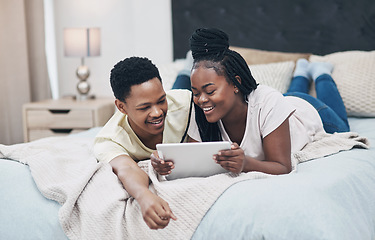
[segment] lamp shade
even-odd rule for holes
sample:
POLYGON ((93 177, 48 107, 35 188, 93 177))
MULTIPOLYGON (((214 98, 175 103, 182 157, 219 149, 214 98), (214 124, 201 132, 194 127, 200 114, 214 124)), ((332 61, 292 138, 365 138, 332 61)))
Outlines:
POLYGON ((64 55, 72 57, 81 57, 100 56, 100 28, 64 28, 64 55))

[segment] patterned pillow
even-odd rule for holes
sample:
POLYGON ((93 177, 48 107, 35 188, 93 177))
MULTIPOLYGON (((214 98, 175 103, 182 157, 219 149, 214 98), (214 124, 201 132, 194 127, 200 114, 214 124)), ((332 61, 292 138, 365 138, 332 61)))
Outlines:
POLYGON ((251 72, 257 83, 267 85, 274 88, 278 90, 282 93, 285 93, 287 90, 291 81, 295 65, 294 61, 287 61, 285 62, 271 63, 267 64, 249 65, 251 72))
POLYGON ((346 51, 344 52, 339 52, 330 54, 323 56, 312 55, 309 59, 312 62, 320 61, 333 63, 334 67, 332 76, 336 83, 347 110, 348 116, 361 117, 375 117, 375 51, 346 51))
POLYGON ((296 62, 298 59, 303 58, 308 59, 311 55, 311 53, 291 53, 275 51, 269 51, 257 49, 249 48, 238 47, 234 46, 230 46, 229 48, 239 53, 245 60, 249 65, 258 64, 265 64, 279 62, 292 61, 296 62))

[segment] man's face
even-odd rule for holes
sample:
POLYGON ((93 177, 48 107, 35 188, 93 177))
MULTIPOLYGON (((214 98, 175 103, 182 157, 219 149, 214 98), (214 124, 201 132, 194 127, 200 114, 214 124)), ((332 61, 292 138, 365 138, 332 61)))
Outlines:
POLYGON ((116 104, 121 112, 127 114, 129 123, 133 130, 141 140, 154 137, 163 133, 166 115, 167 114, 168 106, 165 92, 160 81, 157 77, 150 80, 141 84, 132 86, 128 97, 126 98, 124 103, 120 102, 122 104, 116 104))

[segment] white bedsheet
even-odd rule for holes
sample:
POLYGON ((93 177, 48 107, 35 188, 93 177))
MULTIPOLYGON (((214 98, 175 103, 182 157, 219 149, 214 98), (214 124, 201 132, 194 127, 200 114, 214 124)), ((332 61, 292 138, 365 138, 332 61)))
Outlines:
MULTIPOLYGON (((366 239, 370 240, 375 239, 375 149, 372 145, 369 150, 355 149, 312 161, 299 164, 297 174, 279 176, 275 178, 262 179, 237 183, 225 191, 208 212, 198 227, 192 239, 250 239, 254 240, 261 239, 320 239, 341 240, 366 239)), ((362 119, 350 118, 351 130, 369 138, 371 144, 375 144, 375 119, 362 119)))

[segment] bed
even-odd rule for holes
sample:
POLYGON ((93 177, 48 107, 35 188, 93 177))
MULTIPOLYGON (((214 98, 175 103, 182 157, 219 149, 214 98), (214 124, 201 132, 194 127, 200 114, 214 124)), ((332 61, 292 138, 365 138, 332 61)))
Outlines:
MULTIPOLYGON (((343 97, 349 116, 351 131, 367 141, 367 145, 299 163, 295 172, 287 175, 275 176, 254 175, 251 179, 244 178, 239 181, 225 181, 220 191, 208 191, 205 197, 196 201, 196 208, 191 204, 172 205, 182 214, 194 216, 194 223, 180 217, 179 222, 184 222, 173 237, 165 237, 162 230, 151 232, 148 238, 143 238, 141 218, 133 227, 138 230, 126 235, 130 239, 244 239, 375 239, 375 31, 375 4, 371 1, 357 1, 355 9, 348 0, 338 3, 331 1, 286 1, 281 7, 279 1, 247 1, 244 7, 229 7, 225 1, 214 6, 205 3, 197 4, 192 1, 172 1, 174 24, 175 62, 159 66, 165 89, 171 88, 178 71, 182 69, 187 48, 186 43, 187 36, 198 26, 211 23, 206 20, 209 11, 217 13, 213 18, 216 26, 237 37, 231 48, 240 52, 248 63, 256 80, 262 84, 267 84, 285 93, 297 59, 302 57, 314 61, 328 61, 335 65, 333 76, 343 97), (277 35, 284 26, 279 18, 292 13, 284 9, 293 9, 293 15, 304 11, 310 17, 293 24, 293 29, 300 29, 305 35, 307 31, 297 27, 311 25, 316 31, 322 22, 311 24, 312 20, 330 15, 335 24, 328 27, 333 34, 320 38, 316 33, 311 41, 306 37, 301 41, 301 34, 277 35), (263 21, 278 22, 269 28, 264 28, 262 34, 249 42, 246 38, 254 33, 237 20, 221 21, 234 10, 239 16, 250 10, 254 12, 243 18, 254 20, 254 14, 263 21), (343 38, 339 28, 346 24, 353 34, 347 38, 343 38), (264 36, 276 36, 278 40, 272 39, 273 44, 265 46, 264 36), (316 12, 318 4, 326 7, 326 11, 321 11, 312 19, 311 11, 316 12), (278 11, 272 10, 276 6, 278 11)), ((85 156, 83 151, 90 151, 89 145, 100 128, 94 128, 82 133, 37 141, 21 146, 6 146, 15 149, 11 158, 5 156, 0 161, 0 239, 119 239, 113 233, 126 226, 124 222, 111 228, 112 215, 108 216, 107 230, 101 232, 97 229, 90 229, 90 223, 84 230, 60 220, 78 209, 94 219, 101 216, 95 212, 101 210, 128 221, 134 215, 138 219, 136 203, 129 201, 134 207, 134 213, 112 207, 123 204, 127 196, 107 166, 89 168, 70 175, 78 178, 90 171, 95 175, 87 175, 83 188, 104 181, 99 175, 106 175, 106 185, 99 190, 105 193, 113 191, 119 194, 109 209, 102 209, 98 202, 87 210, 78 199, 89 196, 77 195, 77 199, 67 199, 68 204, 56 201, 59 196, 46 194, 47 186, 41 184, 43 175, 40 169, 44 169, 50 159, 45 159, 38 165, 32 162, 28 165, 17 157, 32 154, 33 146, 44 152, 48 152, 47 143, 54 147, 55 143, 62 143, 56 156, 69 161, 69 147, 77 142, 82 143, 82 152, 74 152, 74 157, 85 156)), ((66 185, 59 187, 58 195, 78 186, 62 181, 66 185)), ((49 172, 47 167, 45 176, 55 175, 59 172, 49 172)), ((178 187, 177 183, 169 185, 169 190, 178 187)), ((326 26, 321 28, 324 34, 328 31, 326 26)), ((186 189, 193 190, 196 182, 186 189)), ((292 24, 287 17, 284 24, 292 24)), ((36 154, 33 159, 39 160, 36 154)), ((232 2, 233 6, 240 3, 232 2)))
MULTIPOLYGON (((242 181, 232 185, 222 194, 207 212, 193 234, 192 239, 351 239, 375 239, 375 148, 371 146, 368 150, 355 149, 299 164, 298 172, 288 175, 242 181)), ((68 239, 61 227, 58 216, 61 206, 55 201, 48 199, 41 194, 36 186, 28 166, 13 160, 0 159, 1 202, 0 235, 1 239, 68 239)), ((375 142, 375 118, 349 118, 352 130, 364 135, 371 142, 375 142)), ((92 138, 99 129, 93 129, 87 132, 71 137, 83 137, 92 138)))

